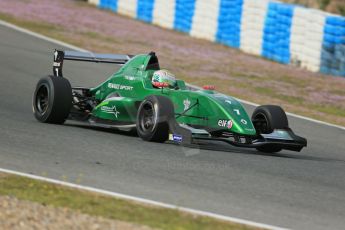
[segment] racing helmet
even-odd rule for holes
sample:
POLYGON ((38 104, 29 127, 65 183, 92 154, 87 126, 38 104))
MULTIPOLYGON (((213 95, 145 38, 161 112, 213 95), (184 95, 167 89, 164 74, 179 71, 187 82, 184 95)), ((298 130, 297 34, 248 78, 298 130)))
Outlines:
POLYGON ((152 82, 152 83, 155 87, 162 88, 156 83, 169 84, 167 85, 171 88, 174 88, 176 85, 176 79, 174 75, 167 70, 158 70, 153 73, 152 82))

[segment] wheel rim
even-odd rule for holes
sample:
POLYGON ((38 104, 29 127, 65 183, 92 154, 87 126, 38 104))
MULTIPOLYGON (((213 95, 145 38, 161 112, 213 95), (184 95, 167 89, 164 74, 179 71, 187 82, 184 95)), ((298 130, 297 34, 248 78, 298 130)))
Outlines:
POLYGON ((151 132, 155 129, 156 123, 157 118, 156 113, 154 106, 151 102, 148 101, 144 103, 140 112, 140 118, 139 116, 140 122, 140 124, 139 124, 142 131, 147 132, 151 132))
POLYGON ((267 117, 262 113, 258 113, 255 117, 255 121, 254 123, 256 130, 260 132, 261 133, 270 133, 270 131, 267 117))
POLYGON ((36 107, 37 111, 41 114, 43 114, 47 111, 48 107, 48 99, 49 94, 48 93, 48 89, 46 85, 41 85, 43 86, 40 86, 37 92, 36 97, 36 107))

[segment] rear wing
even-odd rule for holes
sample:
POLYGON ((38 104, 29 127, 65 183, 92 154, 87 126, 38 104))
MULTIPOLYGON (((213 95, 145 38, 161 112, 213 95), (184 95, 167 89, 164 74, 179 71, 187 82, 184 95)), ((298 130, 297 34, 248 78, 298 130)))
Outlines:
POLYGON ((54 55, 53 72, 54 76, 63 77, 62 72, 63 62, 64 60, 83 61, 87 62, 104 63, 109 63, 114 64, 121 65, 125 64, 128 60, 130 60, 132 56, 131 55, 113 54, 97 54, 89 52, 69 51, 54 50, 54 55))

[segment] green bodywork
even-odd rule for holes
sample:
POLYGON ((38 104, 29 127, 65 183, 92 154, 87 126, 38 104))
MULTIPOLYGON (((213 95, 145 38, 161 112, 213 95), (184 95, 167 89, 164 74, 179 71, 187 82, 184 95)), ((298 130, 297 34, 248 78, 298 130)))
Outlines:
POLYGON ((229 96, 210 90, 192 90, 185 86, 185 82, 181 80, 177 80, 178 89, 173 89, 167 88, 159 89, 152 86, 151 79, 155 69, 148 68, 151 62, 152 55, 136 55, 125 64, 115 73, 104 82, 98 86, 90 89, 90 93, 100 102, 91 112, 94 117, 111 121, 121 122, 125 124, 136 124, 137 110, 140 102, 150 95, 161 95, 170 98, 174 106, 177 122, 197 127, 206 127, 212 130, 223 130, 244 135, 256 135, 255 129, 248 115, 241 104, 235 99, 229 96))

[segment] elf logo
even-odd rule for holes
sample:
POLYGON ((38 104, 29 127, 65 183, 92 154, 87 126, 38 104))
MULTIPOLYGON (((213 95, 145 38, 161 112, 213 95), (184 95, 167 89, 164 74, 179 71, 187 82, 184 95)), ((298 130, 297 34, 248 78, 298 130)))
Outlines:
POLYGON ((220 127, 224 127, 225 129, 225 127, 229 129, 231 129, 233 125, 233 124, 232 120, 218 120, 218 126, 220 127))

